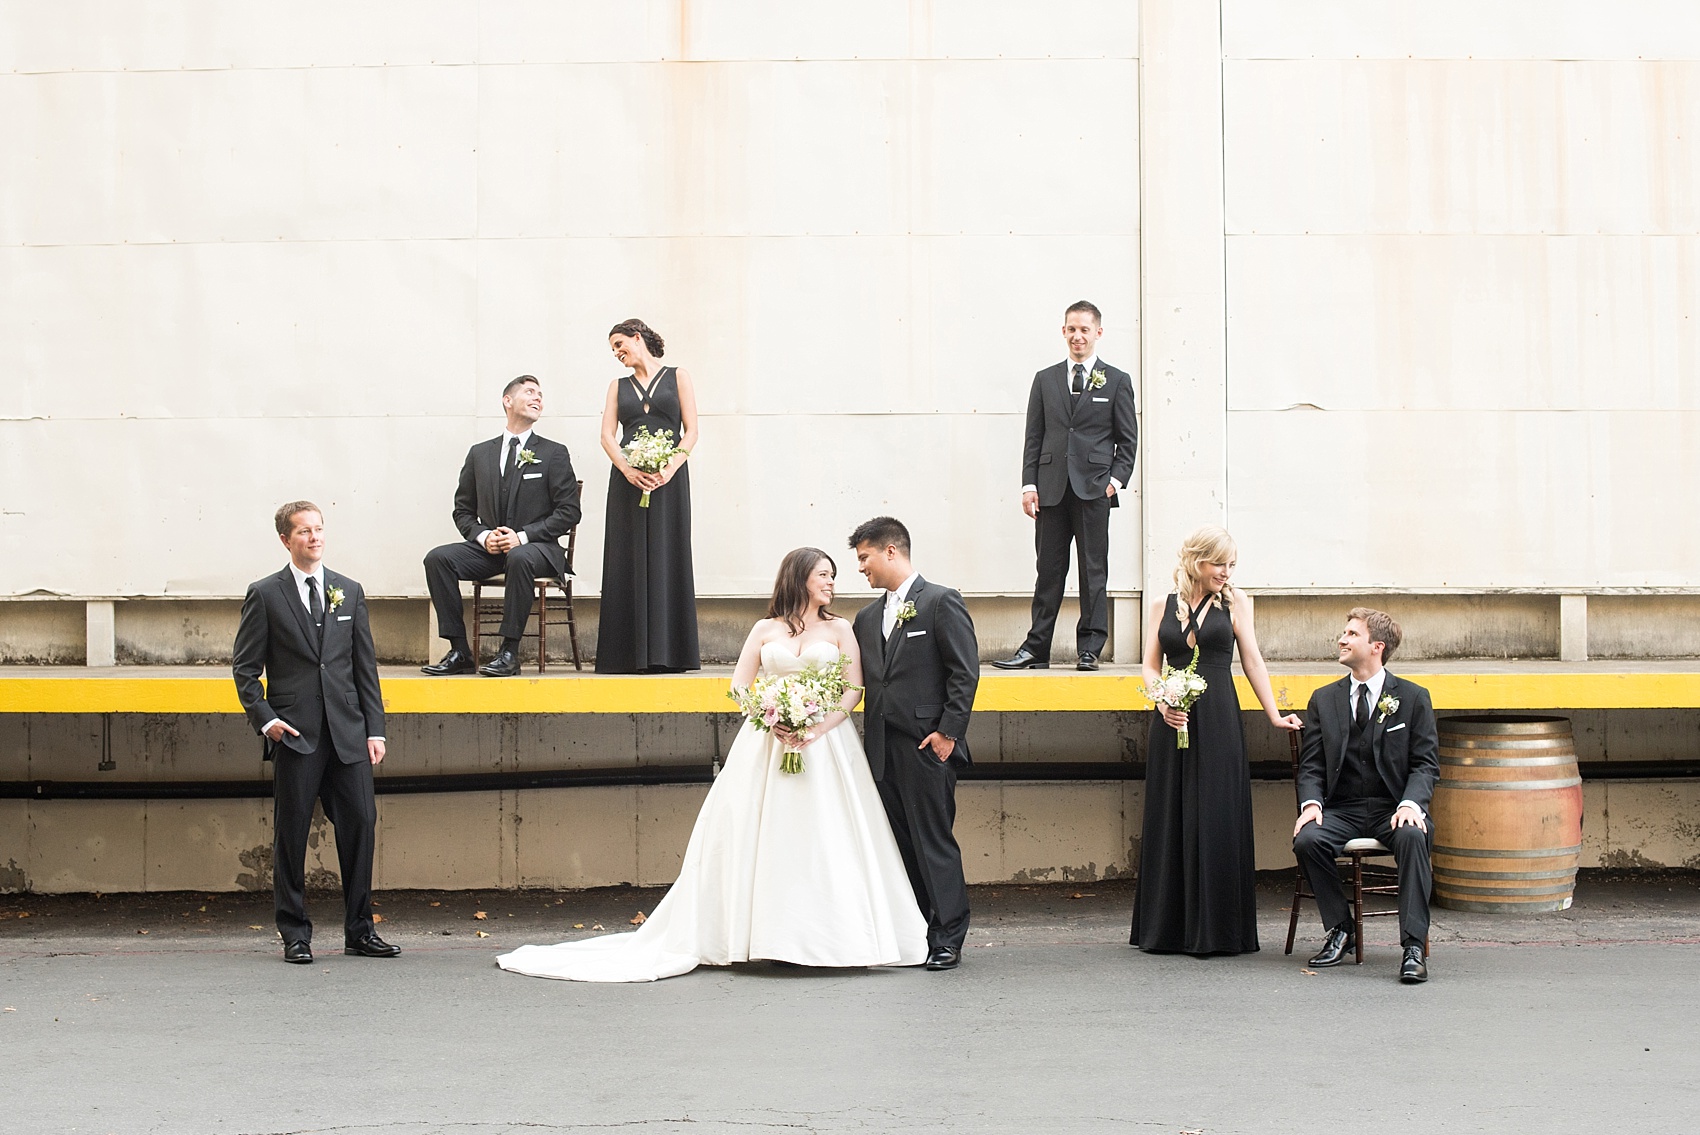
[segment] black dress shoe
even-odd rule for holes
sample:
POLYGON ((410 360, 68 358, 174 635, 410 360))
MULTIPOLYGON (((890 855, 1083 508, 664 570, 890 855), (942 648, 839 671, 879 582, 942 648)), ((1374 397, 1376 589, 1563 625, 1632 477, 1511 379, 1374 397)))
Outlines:
POLYGON ((476 664, 473 656, 458 649, 451 649, 438 663, 421 666, 422 672, 428 675, 437 676, 471 673, 476 669, 476 664))
POLYGON ((1351 931, 1341 928, 1330 930, 1322 950, 1308 961, 1308 965, 1317 968, 1334 966, 1340 964, 1348 952, 1354 951, 1356 943, 1351 931))
POLYGON ((314 960, 309 943, 303 941, 285 942, 283 954, 283 958, 286 962, 296 964, 311 964, 314 960))
POLYGON ((491 661, 478 669, 478 673, 483 676, 500 677, 510 677, 520 674, 521 665, 514 651, 503 649, 491 661))
POLYGON ((1077 669, 1083 671, 1096 671, 1100 668, 1097 654, 1089 652, 1082 652, 1079 656, 1077 665, 1077 669))
POLYGON ((400 955, 400 948, 384 941, 373 933, 361 939, 345 943, 345 954, 366 957, 394 957, 400 955))
POLYGON ((1423 954, 1423 946, 1405 946, 1399 979, 1404 984, 1416 984, 1426 982, 1428 976, 1423 954))
POLYGON ((932 949, 925 963, 925 968, 932 971, 939 971, 957 968, 960 963, 960 955, 958 950, 947 946, 941 946, 932 949))
POLYGON ((1010 658, 992 661, 992 666, 1006 670, 1029 669, 1047 669, 1050 664, 1048 659, 1042 659, 1025 648, 1021 648, 1010 658))

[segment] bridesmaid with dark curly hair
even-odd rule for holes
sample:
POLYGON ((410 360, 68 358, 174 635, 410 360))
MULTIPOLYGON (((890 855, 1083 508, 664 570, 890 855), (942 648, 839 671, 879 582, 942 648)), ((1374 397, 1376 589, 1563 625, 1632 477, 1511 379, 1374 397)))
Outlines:
POLYGON ((598 673, 663 673, 700 669, 692 558, 690 488, 686 454, 677 454, 665 468, 653 474, 632 467, 621 450, 642 425, 652 434, 669 431, 676 447, 694 452, 699 434, 693 383, 687 370, 662 364, 664 340, 641 320, 633 318, 614 325, 608 336, 613 355, 632 372, 609 384, 601 426, 601 443, 612 464, 607 503, 599 629, 595 668, 598 673), (639 505, 645 492, 651 495, 648 507, 639 505))

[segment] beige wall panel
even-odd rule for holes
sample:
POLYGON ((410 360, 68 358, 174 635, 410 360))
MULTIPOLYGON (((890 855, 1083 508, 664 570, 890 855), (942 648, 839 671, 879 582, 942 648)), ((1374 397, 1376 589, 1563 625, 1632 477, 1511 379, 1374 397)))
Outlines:
POLYGON ((146 808, 133 801, 83 801, 61 800, 48 807, 37 805, 29 810, 29 882, 32 890, 44 893, 109 891, 124 892, 144 890, 146 881, 146 808))
POLYGON ((373 884, 376 889, 466 889, 516 885, 514 868, 516 819, 521 814, 513 801, 524 793, 471 792, 451 794, 390 794, 377 796, 377 830, 373 884))
POLYGON ((1125 875, 1129 870, 1123 818, 1123 788, 1120 782, 1066 784, 1010 783, 1002 786, 1003 826, 1002 837, 1005 877, 1017 882, 1088 882, 1125 875))
POLYGON ((8 144, 0 149, 0 242, 31 244, 418 238, 471 236, 475 232, 478 71, 454 67, 373 67, 0 76, 0 111, 8 123, 8 144))
POLYGON ((1700 14, 1689 0, 1494 0, 1398 0, 1373 4, 1357 0, 1223 0, 1224 55, 1234 59, 1315 58, 1618 59, 1700 59, 1700 14))
POLYGON ((1700 586, 1700 530, 1668 523, 1667 501, 1700 497, 1700 412, 1532 413, 1323 413, 1304 411, 1228 413, 1231 503, 1228 522, 1244 552, 1241 563, 1262 587, 1375 587, 1428 588, 1700 586), (1304 523, 1292 523, 1295 500, 1315 513, 1304 523))
POLYGON ((959 782, 956 793, 957 814, 953 832, 961 850, 966 881, 971 884, 1007 881, 1003 843, 1003 801, 1004 785, 996 782, 959 782))
POLYGON ((1104 61, 739 63, 702 65, 483 67, 478 88, 480 234, 484 236, 630 236, 960 233, 1131 234, 1137 229, 1137 64, 1129 59, 1104 61), (1077 175, 1068 177, 1056 158, 1056 132, 1081 104, 1095 106, 1094 139, 1103 141, 1077 175))
MULTIPOLYGON (((174 417, 193 421, 251 455, 253 417, 310 419, 329 431, 365 415, 405 423, 412 414, 471 415, 479 405, 499 407, 500 380, 482 400, 476 383, 475 248, 463 242, 399 241, 0 248, 0 418, 53 417, 54 423, 0 422, 5 448, 27 463, 45 457, 19 429, 79 427, 77 419, 174 417)), ((145 476, 179 476, 174 460, 168 467, 149 461, 136 468, 145 476)), ((236 468, 236 477, 255 475, 255 468, 236 468)))
POLYGON ((1696 847, 1696 832, 1700 822, 1700 797, 1691 781, 1614 782, 1606 785, 1609 848, 1600 852, 1600 866, 1620 868, 1700 868, 1700 854, 1696 847))
POLYGON ((1229 394, 1232 410, 1275 410, 1306 402, 1330 410, 1406 409, 1453 410, 1700 409, 1700 240, 1693 236, 1319 236, 1238 236, 1228 240, 1230 356, 1235 363, 1229 394))
POLYGON ((0 893, 18 893, 31 886, 29 844, 30 828, 29 815, 31 804, 28 800, 0 799, 0 893))
POLYGON ((1700 228, 1700 63, 1320 60, 1291 62, 1231 61, 1223 65, 1227 232, 1232 233, 1692 233, 1700 228))
POLYGON ((636 883, 639 879, 639 835, 636 787, 600 787, 565 790, 544 790, 515 792, 520 822, 518 826, 518 886, 581 887, 636 883))
POLYGON ((637 810, 636 829, 638 886, 669 885, 677 879, 694 825, 708 791, 707 785, 655 785, 636 788, 637 810))
POLYGON ((332 0, 301 0, 284 6, 257 0, 56 0, 50 4, 10 2, 0 8, 0 72, 318 67, 472 63, 480 5, 472 0, 363 0, 358 5, 332 0))
MULTIPOLYGON (((146 807, 146 887, 156 891, 187 890, 225 891, 244 888, 243 875, 255 878, 255 868, 270 864, 273 839, 271 800, 199 800, 174 802, 150 801, 146 807)), ((334 866, 334 854, 328 857, 334 866)))

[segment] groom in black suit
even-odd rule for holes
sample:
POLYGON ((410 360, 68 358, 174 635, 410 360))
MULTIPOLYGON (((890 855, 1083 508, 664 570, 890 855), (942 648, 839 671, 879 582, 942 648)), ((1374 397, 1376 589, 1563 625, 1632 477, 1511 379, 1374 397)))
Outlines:
POLYGON ((1402 957, 1400 980, 1411 985, 1425 981, 1433 836, 1427 814, 1439 769, 1437 729, 1429 691, 1384 669, 1402 639, 1399 625, 1383 611, 1354 607, 1338 642, 1339 661, 1351 674, 1313 693, 1306 715, 1298 780, 1301 809, 1294 831, 1294 851, 1317 903, 1327 935, 1323 950, 1309 961, 1312 967, 1336 966, 1355 945, 1351 912, 1340 881, 1335 860, 1347 841, 1356 838, 1377 838, 1394 853, 1398 874, 1402 957))
POLYGON ((537 577, 561 576, 566 570, 565 552, 558 542, 581 519, 580 492, 567 448, 534 432, 544 404, 539 381, 524 374, 508 382, 501 397, 507 420, 504 434, 472 446, 464 463, 454 500, 453 521, 465 540, 431 549, 423 561, 441 638, 448 640, 451 649, 439 662, 421 668, 432 676, 477 672, 486 676, 512 676, 519 673, 518 648, 535 599, 537 577), (467 642, 460 588, 462 580, 483 580, 505 573, 501 650, 480 669, 467 642))
POLYGON ((863 744, 917 900, 928 920, 928 970, 947 970, 958 966, 969 923, 969 907, 961 856, 954 834, 956 770, 971 763, 965 734, 979 677, 978 646, 971 620, 959 591, 923 580, 910 563, 911 540, 906 526, 892 517, 878 517, 859 526, 848 540, 863 575, 886 594, 858 612, 854 624, 866 687, 863 744))
POLYGON ((1138 443, 1132 377, 1097 357, 1097 343, 1103 332, 1099 308, 1084 299, 1067 308, 1063 330, 1069 358, 1035 375, 1028 404, 1023 460, 1022 508, 1035 523, 1037 574, 1029 633, 1014 656, 993 663, 1002 669, 1049 668, 1053 632, 1063 598, 1071 542, 1078 561, 1080 613, 1076 631, 1077 669, 1096 670, 1109 634, 1107 589, 1109 516, 1131 477, 1138 443))
POLYGON ((277 509, 274 525, 292 560, 283 570, 248 586, 233 650, 233 671, 241 705, 254 728, 264 737, 264 757, 274 761, 274 893, 277 926, 288 963, 312 963, 311 922, 305 910, 305 857, 315 801, 320 801, 335 831, 345 909, 345 953, 370 957, 392 957, 401 952, 375 935, 371 901, 375 819, 373 768, 386 756, 385 717, 366 602, 360 583, 323 567, 323 519, 313 503, 296 500, 277 509))

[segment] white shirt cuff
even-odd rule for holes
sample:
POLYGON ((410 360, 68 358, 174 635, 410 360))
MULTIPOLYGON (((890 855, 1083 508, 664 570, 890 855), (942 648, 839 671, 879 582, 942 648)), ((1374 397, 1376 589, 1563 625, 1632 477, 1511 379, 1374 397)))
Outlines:
POLYGON ((1322 806, 1322 801, 1313 799, 1304 801, 1300 805, 1300 812, 1303 812, 1305 808, 1314 805, 1320 810, 1322 806))
POLYGON ((486 529, 479 534, 474 538, 476 543, 483 547, 486 552, 488 552, 487 544, 486 542, 493 530, 486 529))
POLYGON ((1400 801, 1399 807, 1409 806, 1416 809, 1420 813, 1424 813, 1423 809, 1413 801, 1406 799, 1400 801))
POLYGON ((520 545, 524 545, 528 543, 528 537, 525 531, 522 529, 517 532, 520 545))
POLYGON ((375 736, 366 738, 370 741, 374 740, 387 742, 386 738, 382 736, 375 736))
POLYGON ((264 734, 268 733, 272 726, 282 723, 282 718, 275 717, 262 726, 260 732, 264 734))
POLYGON ((1110 480, 1116 487, 1118 493, 1125 491, 1126 487, 1124 483, 1118 478, 1111 477, 1110 480))
POLYGON ((1023 494, 1030 492, 1036 493, 1037 489, 1036 485, 1029 484, 1023 485, 1021 490, 1023 494))

